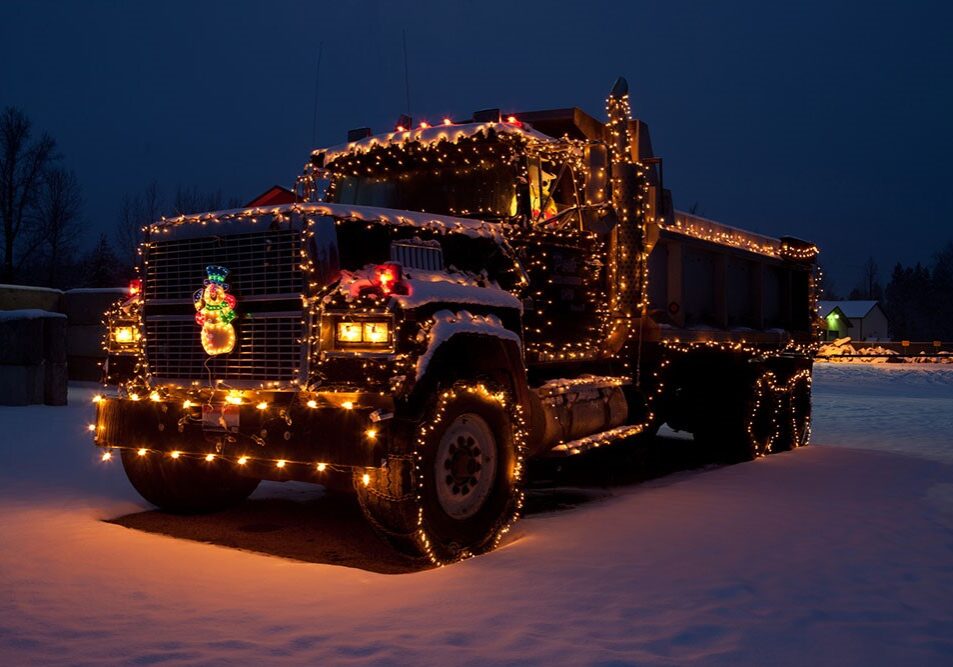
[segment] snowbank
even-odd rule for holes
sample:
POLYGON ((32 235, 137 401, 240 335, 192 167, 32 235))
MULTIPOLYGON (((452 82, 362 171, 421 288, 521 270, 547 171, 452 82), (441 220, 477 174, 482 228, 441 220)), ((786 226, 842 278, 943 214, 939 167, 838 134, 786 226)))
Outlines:
POLYGON ((930 354, 922 353, 916 356, 901 357, 897 351, 879 345, 860 342, 855 343, 848 337, 843 337, 820 346, 818 353, 818 362, 861 363, 953 363, 953 356, 948 352, 943 351, 930 354))
POLYGON ((39 309, 18 309, 16 310, 0 310, 0 321, 23 320, 41 319, 50 318, 54 319, 59 318, 66 319, 66 314, 39 309))
MULTIPOLYGON (((503 549, 449 568, 389 576, 357 568, 298 562, 243 550, 243 535, 264 535, 283 515, 260 517, 218 540, 240 548, 229 548, 123 528, 102 520, 147 509, 124 480, 117 465, 100 465, 84 434, 92 388, 74 391, 72 407, 0 409, 0 527, 0 660, 5 664, 299 664, 834 665, 937 665, 953 663, 953 468, 920 445, 949 440, 953 374, 947 367, 895 371, 892 367, 828 366, 817 371, 816 440, 822 444, 744 464, 679 473, 648 483, 613 489, 608 498, 562 513, 536 515, 519 523, 503 549)), ((283 487, 265 484, 250 504, 264 504, 283 487)), ((320 491, 313 492, 309 511, 321 507, 320 491)), ((174 520, 187 529, 192 519, 174 520)))

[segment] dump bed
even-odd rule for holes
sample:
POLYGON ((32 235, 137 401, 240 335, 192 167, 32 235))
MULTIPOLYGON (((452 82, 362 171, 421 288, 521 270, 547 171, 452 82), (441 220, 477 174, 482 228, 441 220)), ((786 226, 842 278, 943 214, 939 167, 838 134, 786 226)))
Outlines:
POLYGON ((816 248, 811 244, 791 238, 779 239, 732 227, 684 212, 676 212, 672 223, 662 227, 649 256, 649 309, 653 320, 662 326, 663 337, 700 338, 710 339, 743 337, 747 340, 777 340, 782 331, 795 340, 809 340, 812 331, 813 311, 810 294, 816 248))

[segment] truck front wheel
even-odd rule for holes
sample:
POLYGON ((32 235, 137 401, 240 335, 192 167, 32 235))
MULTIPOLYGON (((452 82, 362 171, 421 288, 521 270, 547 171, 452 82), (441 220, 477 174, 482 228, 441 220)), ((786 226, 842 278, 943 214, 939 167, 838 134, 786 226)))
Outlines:
POLYGON ((130 483, 143 498, 164 511, 181 514, 195 514, 224 510, 246 499, 257 487, 260 480, 239 475, 223 460, 207 461, 183 457, 175 459, 160 453, 152 453, 140 457, 136 451, 124 449, 121 454, 123 466, 130 483))
POLYGON ((405 476, 375 474, 370 482, 357 485, 359 501, 373 524, 399 546, 409 546, 414 554, 428 558, 436 564, 444 564, 491 550, 517 517, 522 498, 521 490, 523 435, 521 420, 508 395, 481 384, 457 384, 442 391, 414 430, 413 469, 405 476), (394 491, 395 479, 404 479, 404 493, 394 491))

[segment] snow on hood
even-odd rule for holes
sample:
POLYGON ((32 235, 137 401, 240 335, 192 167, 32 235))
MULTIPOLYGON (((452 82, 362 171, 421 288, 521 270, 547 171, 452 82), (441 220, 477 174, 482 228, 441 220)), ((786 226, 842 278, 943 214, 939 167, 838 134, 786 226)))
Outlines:
POLYGON ((440 310, 432 316, 432 325, 429 331, 427 351, 418 358, 416 368, 416 377, 418 381, 423 377, 437 349, 455 335, 462 334, 475 334, 514 342, 518 347, 522 348, 522 342, 518 334, 504 327, 500 319, 492 314, 484 316, 474 315, 465 310, 457 312, 453 312, 449 310, 440 310))
MULTIPOLYGON (((409 286, 409 293, 405 295, 396 294, 390 295, 402 308, 411 309, 432 303, 455 303, 487 306, 512 309, 522 312, 522 303, 520 299, 499 287, 497 283, 485 277, 462 272, 443 272, 427 271, 414 268, 404 268, 402 280, 409 286)), ((357 299, 362 289, 372 286, 373 265, 369 265, 358 271, 343 271, 338 290, 346 294, 349 300, 357 299)))

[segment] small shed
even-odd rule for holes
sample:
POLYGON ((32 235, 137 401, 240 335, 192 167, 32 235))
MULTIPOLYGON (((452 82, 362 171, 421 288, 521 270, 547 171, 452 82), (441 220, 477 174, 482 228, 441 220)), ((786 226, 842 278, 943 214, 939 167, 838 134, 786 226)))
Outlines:
POLYGON ((848 336, 854 341, 881 340, 889 340, 888 333, 888 321, 886 315, 878 301, 874 300, 846 300, 842 301, 820 301, 820 314, 827 322, 827 339, 832 340, 848 336))

